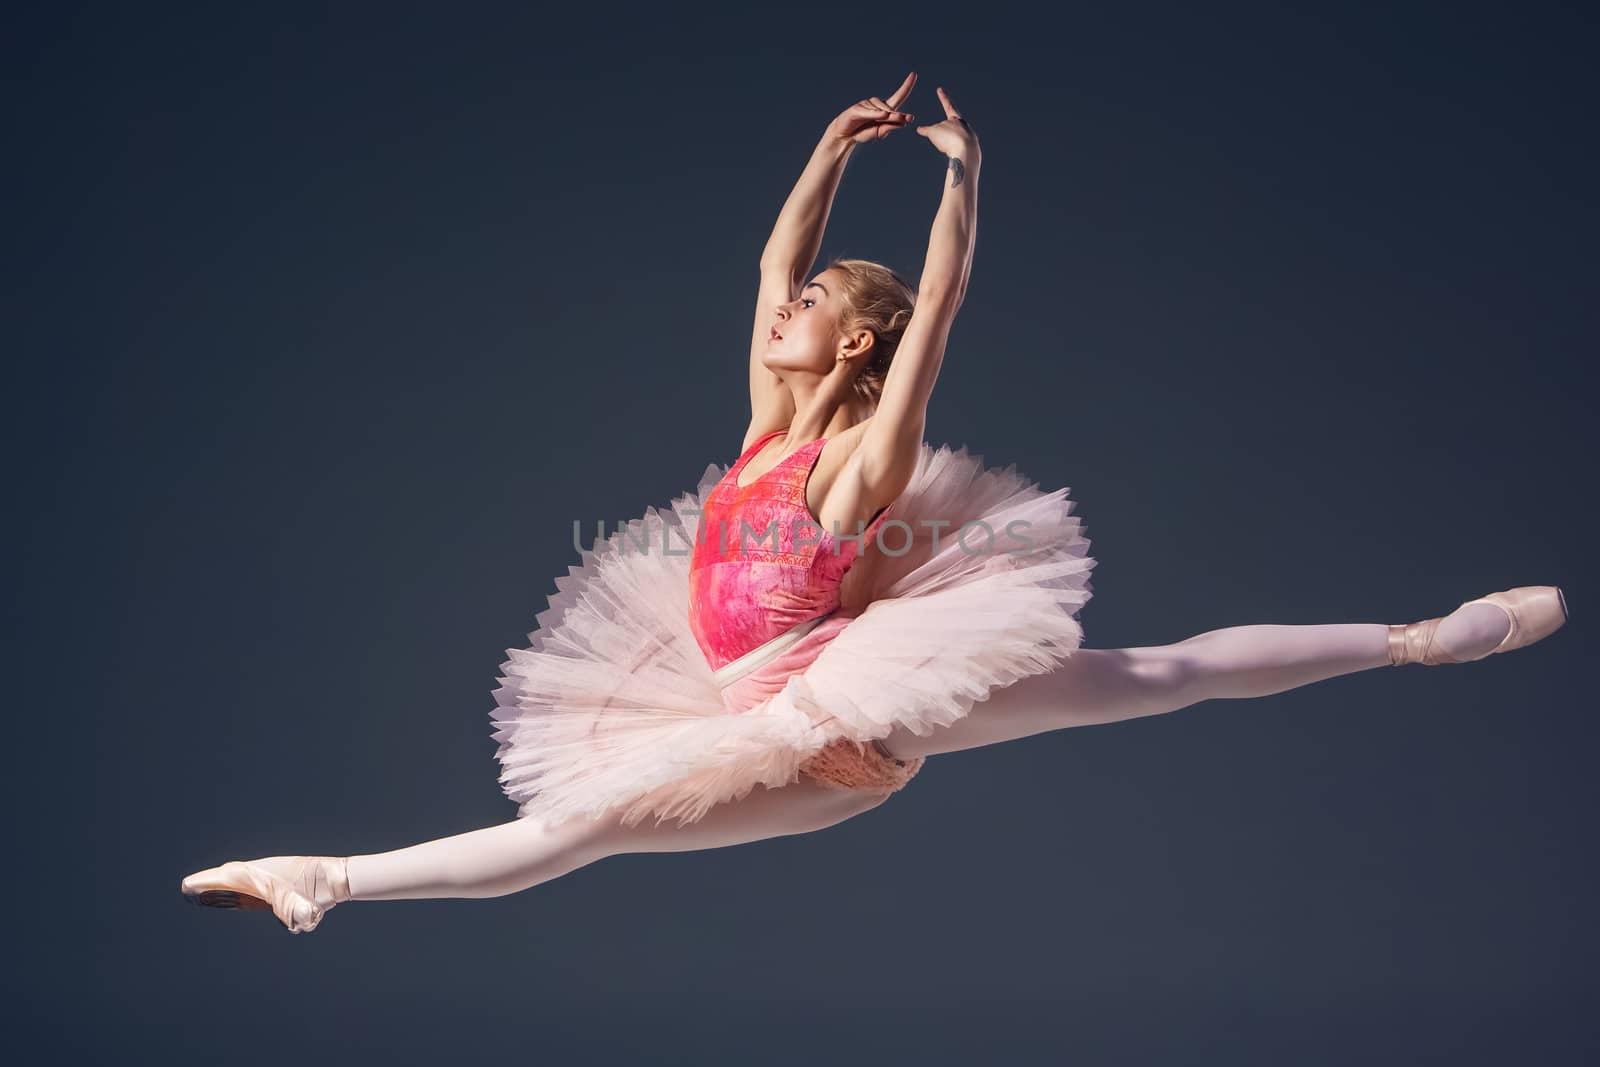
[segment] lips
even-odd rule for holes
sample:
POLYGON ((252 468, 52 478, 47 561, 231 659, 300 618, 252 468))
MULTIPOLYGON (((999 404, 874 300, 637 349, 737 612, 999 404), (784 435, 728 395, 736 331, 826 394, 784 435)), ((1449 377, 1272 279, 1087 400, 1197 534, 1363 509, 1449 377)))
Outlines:
POLYGON ((781 334, 778 333, 775 328, 771 330, 769 339, 781 339, 781 334))

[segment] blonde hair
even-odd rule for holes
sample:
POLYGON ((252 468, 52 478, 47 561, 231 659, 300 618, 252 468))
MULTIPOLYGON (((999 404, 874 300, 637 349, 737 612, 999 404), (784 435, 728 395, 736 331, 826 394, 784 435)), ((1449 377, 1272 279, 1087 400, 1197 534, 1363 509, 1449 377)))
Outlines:
POLYGON ((865 328, 874 334, 875 342, 867 362, 853 383, 858 394, 875 406, 879 402, 889 367, 914 310, 917 292, 898 274, 883 264, 864 259, 835 257, 826 267, 840 276, 844 308, 841 313, 839 328, 844 334, 865 328))

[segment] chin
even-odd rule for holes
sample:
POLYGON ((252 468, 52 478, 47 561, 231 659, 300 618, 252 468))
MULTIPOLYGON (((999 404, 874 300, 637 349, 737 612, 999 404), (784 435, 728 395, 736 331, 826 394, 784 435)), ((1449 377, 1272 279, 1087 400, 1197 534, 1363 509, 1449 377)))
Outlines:
POLYGON ((819 367, 808 365, 805 360, 797 360, 792 352, 785 352, 769 349, 762 354, 761 361, 763 366, 781 377, 785 374, 799 372, 807 372, 825 375, 831 364, 825 364, 819 367))

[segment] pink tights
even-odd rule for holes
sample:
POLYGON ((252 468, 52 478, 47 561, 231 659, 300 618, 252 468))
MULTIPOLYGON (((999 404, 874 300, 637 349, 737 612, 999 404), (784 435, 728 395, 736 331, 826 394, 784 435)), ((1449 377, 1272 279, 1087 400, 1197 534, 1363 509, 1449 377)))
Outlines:
MULTIPOLYGON (((1210 631, 1170 645, 1116 649, 1080 649, 1054 671, 1030 677, 996 691, 961 720, 924 738, 899 727, 884 743, 889 752, 900 759, 959 751, 1070 727, 1106 723, 1170 712, 1210 699, 1266 696, 1341 675, 1389 665, 1386 623, 1296 624, 1241 625, 1210 631)), ((1505 635, 1510 625, 1505 612, 1491 604, 1459 608, 1440 625, 1436 640, 1460 660, 1487 654, 1505 635)))
MULTIPOLYGON (((1165 713, 1209 699, 1259 697, 1328 678, 1388 665, 1387 625, 1376 623, 1304 625, 1244 625, 1210 631, 1171 645, 1120 649, 1079 649, 1063 666, 995 691, 961 720, 926 737, 897 729, 883 744, 892 755, 903 759, 958 751, 1066 728, 1165 713)), ((625 827, 616 818, 580 819, 552 826, 527 818, 383 853, 351 856, 348 869, 352 899, 409 899, 443 897, 489 897, 518 892, 611 855, 716 848, 823 829, 878 806, 885 798, 835 789, 803 779, 781 789, 756 788, 748 797, 713 808, 700 822, 681 829, 672 821, 625 827)), ((1458 609, 1441 625, 1436 639, 1459 659, 1471 659, 1492 649, 1508 631, 1506 615, 1491 604, 1458 609)))

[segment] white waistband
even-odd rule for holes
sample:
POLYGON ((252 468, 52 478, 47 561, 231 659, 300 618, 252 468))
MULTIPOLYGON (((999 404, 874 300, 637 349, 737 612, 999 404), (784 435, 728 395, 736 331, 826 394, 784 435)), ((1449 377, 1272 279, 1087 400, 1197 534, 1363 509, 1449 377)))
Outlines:
POLYGON ((719 688, 724 688, 775 658, 825 620, 837 612, 837 608, 829 613, 805 621, 794 626, 713 672, 713 679, 719 688))

